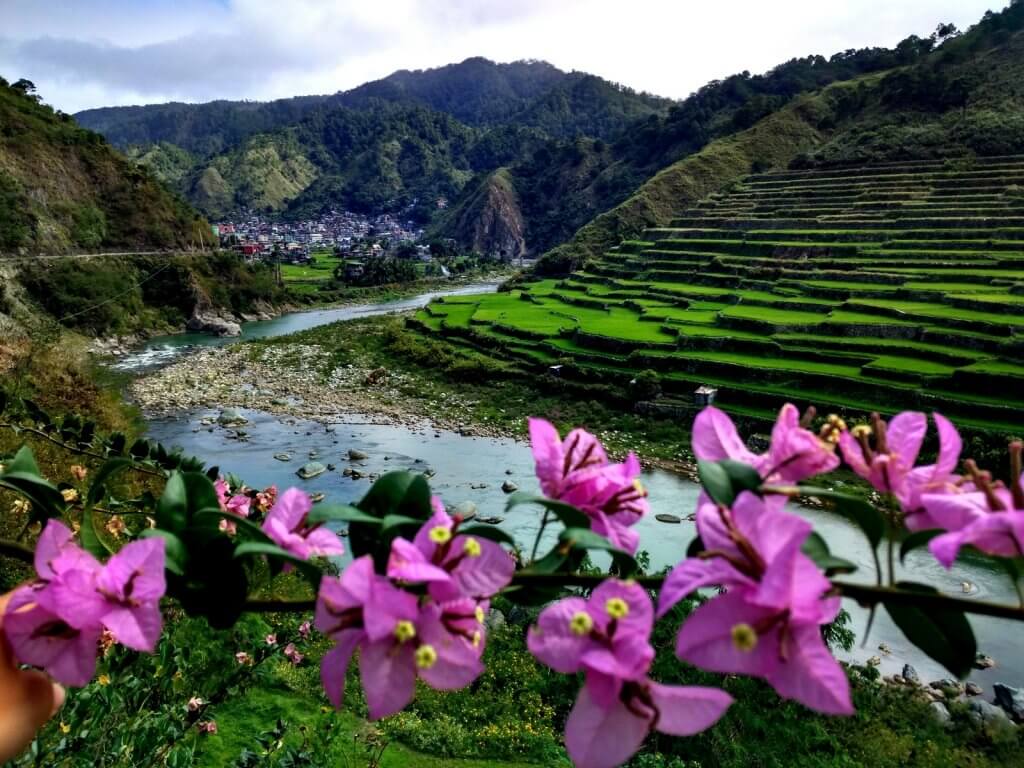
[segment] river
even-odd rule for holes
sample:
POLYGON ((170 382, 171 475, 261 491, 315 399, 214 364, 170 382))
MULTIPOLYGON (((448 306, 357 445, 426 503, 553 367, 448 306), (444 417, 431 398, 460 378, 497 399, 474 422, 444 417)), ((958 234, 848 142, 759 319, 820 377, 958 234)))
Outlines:
MULTIPOLYGON (((345 502, 359 499, 369 487, 370 479, 345 477, 341 471, 350 465, 365 475, 400 469, 432 470, 431 486, 449 505, 472 500, 481 515, 504 517, 500 525, 524 543, 531 541, 539 523, 539 510, 521 507, 506 513, 502 482, 510 480, 526 491, 538 491, 529 446, 513 440, 465 436, 435 428, 426 421, 413 427, 377 424, 357 413, 330 424, 279 417, 258 411, 242 411, 249 420, 244 441, 236 438, 232 431, 209 423, 218 412, 197 410, 149 420, 149 436, 169 446, 175 445, 254 484, 298 485, 311 492, 324 492, 328 501, 345 502), (337 464, 337 469, 305 482, 296 478, 295 470, 308 460, 312 451, 320 462, 337 464), (348 449, 363 451, 369 458, 353 464, 347 460, 348 449), (274 454, 290 453, 291 461, 275 460, 274 454)), ((654 569, 679 562, 695 532, 694 523, 684 520, 694 509, 700 487, 673 473, 655 470, 645 473, 644 482, 650 493, 652 515, 640 522, 641 548, 649 553, 654 569), (679 525, 655 521, 657 513, 670 513, 684 519, 679 525)), ((977 563, 960 564, 948 573, 924 549, 909 554, 904 576, 968 598, 1014 601, 1014 591, 1003 575, 977 563)), ((241 340, 281 335, 341 320, 411 310, 446 292, 435 292, 400 301, 291 314, 268 321, 245 324, 241 340)), ((1018 652, 1019 627, 1006 620, 971 617, 980 650, 996 659, 996 669, 975 671, 970 677, 987 689, 996 681, 1024 685, 1024 663, 1018 652)), ((926 682, 949 676, 947 672, 914 650, 884 612, 879 611, 868 643, 858 643, 850 658, 863 662, 874 655, 880 658, 883 674, 898 673, 911 662, 926 682), (890 653, 878 650, 881 643, 890 653)), ((793 508, 810 519, 835 552, 856 562, 861 570, 851 578, 872 581, 874 573, 870 552, 861 534, 843 519, 821 510, 793 508)), ((123 370, 141 372, 157 367, 194 348, 237 341, 189 334, 153 339, 138 352, 121 359, 117 365, 123 370)), ((854 618, 853 628, 860 638, 868 621, 865 611, 848 600, 843 602, 854 618)), ((490 283, 453 290, 462 294, 495 290, 490 283)))
POLYGON ((119 359, 111 365, 116 370, 135 373, 141 373, 161 367, 197 348, 221 346, 242 341, 285 335, 336 322, 371 316, 404 312, 422 307, 435 298, 446 295, 464 295, 493 292, 497 290, 498 282, 480 282, 446 290, 431 291, 403 299, 379 303, 348 305, 339 307, 288 313, 270 320, 242 323, 242 335, 234 337, 219 337, 201 333, 184 333, 152 337, 137 349, 119 359))

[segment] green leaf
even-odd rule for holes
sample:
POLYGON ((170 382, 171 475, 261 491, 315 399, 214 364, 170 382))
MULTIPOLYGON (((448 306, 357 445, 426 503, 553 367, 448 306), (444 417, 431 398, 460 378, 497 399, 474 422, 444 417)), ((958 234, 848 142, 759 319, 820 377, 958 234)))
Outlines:
POLYGON ((212 481, 203 474, 198 472, 184 472, 180 474, 185 484, 188 506, 189 517, 202 510, 219 508, 219 499, 212 481))
MULTIPOLYGON (((963 612, 950 610, 925 610, 911 606, 885 603, 885 609, 894 622, 911 642, 932 659, 941 664, 958 678, 964 678, 971 671, 977 652, 977 644, 970 625, 963 612)), ((927 594, 937 594, 937 590, 930 586, 911 582, 898 582, 895 586, 902 590, 927 594)))
POLYGON ((310 582, 314 589, 318 589, 323 572, 313 564, 295 556, 273 543, 257 542, 244 542, 235 547, 234 556, 237 559, 266 556, 279 567, 284 564, 290 564, 300 571, 306 579, 310 582))
POLYGON ((139 539, 158 538, 163 539, 165 543, 165 569, 179 576, 184 576, 188 561, 188 552, 182 540, 176 534, 157 528, 144 530, 140 535, 139 539))
POLYGON ((151 450, 151 446, 148 440, 140 437, 131 447, 129 453, 133 456, 140 459, 144 459, 149 457, 151 450))
POLYGON ((29 521, 40 522, 63 514, 66 504, 59 489, 41 476, 32 451, 28 446, 23 446, 17 452, 12 460, 6 464, 4 470, 0 475, 0 486, 25 496, 33 504, 29 521))
POLYGON ((95 475, 89 490, 87 498, 87 503, 92 506, 101 501, 105 493, 105 484, 119 473, 131 467, 133 463, 130 459, 124 458, 110 458, 100 468, 95 475))
POLYGON ((82 514, 81 523, 79 534, 82 546, 89 553, 98 558, 104 558, 111 552, 103 542, 96 531, 94 517, 90 508, 86 507, 82 514))
POLYGON ((857 569, 857 565, 850 561, 832 555, 826 542, 817 532, 811 532, 802 547, 802 551, 820 568, 830 577, 834 575, 854 573, 857 569))
POLYGON ((391 514, 385 516, 380 522, 382 533, 395 528, 410 527, 420 527, 424 522, 420 519, 397 514, 391 514))
POLYGON ((575 549, 607 551, 612 557, 619 570, 619 576, 628 576, 637 572, 639 568, 634 558, 628 553, 615 546, 605 537, 588 528, 565 528, 559 538, 562 543, 575 549))
POLYGON ((563 545, 558 544, 544 556, 530 563, 523 573, 539 573, 546 574, 558 572, 567 559, 563 545))
POLYGON ((495 526, 487 525, 473 525, 475 526, 461 527, 458 530, 458 535, 463 535, 486 539, 498 543, 503 543, 515 547, 516 543, 515 539, 509 534, 503 530, 495 526))
POLYGON ((701 552, 705 550, 704 544, 700 536, 698 534, 689 544, 686 551, 686 557, 689 558, 696 557, 701 552))
POLYGON ((525 504, 535 504, 543 507, 554 514, 567 527, 587 528, 590 524, 589 518, 580 510, 573 506, 555 500, 525 492, 515 492, 508 497, 506 504, 506 512, 517 506, 525 504))
POLYGON ((914 550, 927 545, 932 539, 944 533, 942 529, 930 529, 913 532, 904 539, 900 547, 900 562, 903 563, 907 555, 914 550))
POLYGON ((736 495, 743 491, 757 492, 762 487, 763 481, 758 471, 748 464, 735 460, 728 459, 717 462, 725 471, 730 480, 731 484, 736 495))
POLYGON ((173 472, 168 478, 162 495, 156 506, 156 520, 158 528, 177 533, 184 529, 188 520, 188 507, 187 490, 183 476, 180 472, 173 472))
POLYGON ((712 500, 718 504, 728 507, 733 503, 737 494, 733 487, 731 479, 724 466, 720 462, 698 461, 698 477, 703 488, 712 500))
POLYGON ((347 505, 314 505, 307 518, 310 524, 325 522, 356 522, 371 525, 380 525, 382 520, 368 514, 353 506, 347 505))
POLYGON ((124 434, 120 432, 114 432, 109 436, 107 443, 107 450, 108 454, 122 454, 124 451, 126 442, 126 438, 124 434))
POLYGON ((378 518, 397 512, 416 475, 410 472, 402 471, 385 473, 372 486, 356 506, 361 510, 378 518))
POLYGON ((871 504, 864 499, 822 488, 807 486, 798 486, 802 495, 813 497, 831 502, 832 509, 837 513, 849 519, 857 525, 865 535, 873 548, 877 549, 885 534, 885 521, 880 512, 871 504))

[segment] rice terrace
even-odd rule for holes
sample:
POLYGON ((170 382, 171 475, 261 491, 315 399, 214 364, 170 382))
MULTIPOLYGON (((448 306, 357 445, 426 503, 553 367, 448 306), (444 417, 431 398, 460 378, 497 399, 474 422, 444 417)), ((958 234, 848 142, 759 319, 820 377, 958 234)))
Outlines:
POLYGON ((491 354, 512 354, 526 369, 542 371, 563 363, 560 375, 624 383, 643 370, 655 371, 667 396, 661 403, 691 403, 694 389, 704 384, 719 388, 718 402, 731 412, 768 422, 782 402, 794 401, 847 412, 937 408, 976 430, 1002 432, 1017 427, 1024 389, 1024 156, 899 163, 751 175, 726 193, 714 195, 678 215, 669 228, 647 229, 642 240, 626 241, 565 279, 528 282, 495 296, 441 298, 422 310, 415 320, 424 329, 491 354))

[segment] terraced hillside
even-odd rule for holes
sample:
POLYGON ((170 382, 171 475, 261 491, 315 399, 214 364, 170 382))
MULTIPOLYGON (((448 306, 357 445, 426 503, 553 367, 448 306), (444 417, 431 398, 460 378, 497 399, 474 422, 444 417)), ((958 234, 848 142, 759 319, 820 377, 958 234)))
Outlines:
POLYGON ((625 242, 565 280, 534 282, 511 292, 482 297, 448 297, 418 313, 415 325, 534 372, 562 363, 560 376, 627 386, 639 371, 656 371, 664 394, 652 408, 682 412, 691 406, 693 389, 702 384, 719 387, 719 404, 739 415, 766 419, 784 398, 854 415, 876 409, 937 408, 976 430, 1020 433, 1024 391, 1024 156, 970 160, 916 162, 756 175, 684 212, 669 228, 647 230, 642 241, 625 242))

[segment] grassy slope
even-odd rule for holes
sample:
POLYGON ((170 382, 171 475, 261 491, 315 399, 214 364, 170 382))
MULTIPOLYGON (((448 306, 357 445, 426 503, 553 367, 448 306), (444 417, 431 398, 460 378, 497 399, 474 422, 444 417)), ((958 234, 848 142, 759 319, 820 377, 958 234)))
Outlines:
POLYGON ((162 248, 187 246, 198 241, 197 227, 205 226, 185 203, 173 196, 148 173, 114 151, 100 135, 78 128, 73 121, 0 82, 0 207, 0 252, 17 250, 50 251, 120 247, 162 248))

